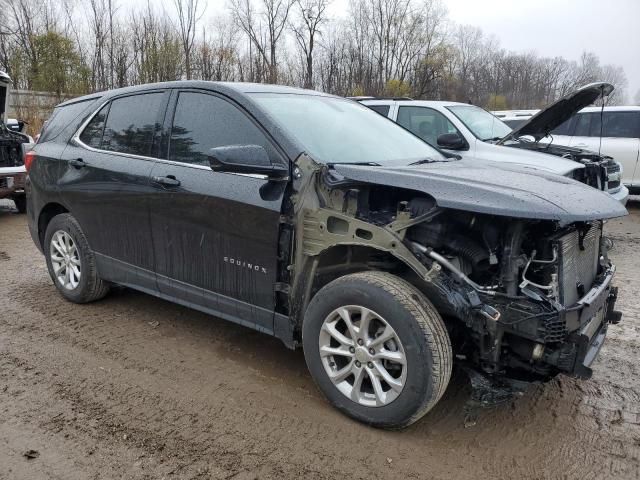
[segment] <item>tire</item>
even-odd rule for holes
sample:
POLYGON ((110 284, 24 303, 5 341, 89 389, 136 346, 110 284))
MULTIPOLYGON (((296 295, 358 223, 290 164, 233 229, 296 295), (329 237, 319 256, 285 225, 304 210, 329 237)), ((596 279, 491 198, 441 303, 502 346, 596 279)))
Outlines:
POLYGON ((394 429, 406 427, 424 416, 441 398, 450 380, 453 356, 449 337, 441 317, 424 295, 408 282, 390 274, 382 272, 362 272, 341 277, 322 288, 314 297, 308 307, 303 324, 303 345, 306 362, 316 384, 331 404, 350 417, 375 427, 394 429), (346 316, 350 318, 354 328, 355 337, 363 340, 363 346, 352 340, 353 335, 347 328, 346 316), (369 319, 367 333, 360 331, 362 317, 369 319), (405 363, 386 360, 380 362, 381 356, 401 359, 403 354, 405 363), (381 345, 375 340, 389 337, 392 331, 396 336, 381 345), (353 388, 357 381, 356 374, 364 376, 359 389, 353 388), (388 375, 382 375, 380 365, 385 366, 388 375), (342 380, 348 368, 354 373, 342 380), (339 349, 339 355, 330 355, 335 349, 339 349), (330 379, 330 373, 336 377, 335 382, 330 379), (368 345, 374 345, 374 350, 368 350, 368 345), (347 345, 351 355, 346 354, 347 345))
POLYGON ((20 214, 24 214, 27 210, 27 206, 26 197, 25 195, 20 195, 12 198, 16 207, 16 208, 20 214))
POLYGON ((109 292, 109 284, 100 278, 97 273, 94 253, 90 248, 86 238, 76 219, 71 214, 61 214, 54 217, 47 226, 43 250, 45 254, 48 271, 56 287, 63 297, 74 303, 88 303, 102 298, 109 292), (58 271, 61 277, 71 279, 65 286, 56 272, 54 264, 59 265, 66 262, 62 251, 55 247, 52 242, 70 253, 68 266, 58 271), (75 264, 79 272, 79 278, 73 270, 72 264, 75 264), (64 273, 71 268, 70 277, 65 277, 64 273), (61 239, 67 239, 66 243, 61 239))

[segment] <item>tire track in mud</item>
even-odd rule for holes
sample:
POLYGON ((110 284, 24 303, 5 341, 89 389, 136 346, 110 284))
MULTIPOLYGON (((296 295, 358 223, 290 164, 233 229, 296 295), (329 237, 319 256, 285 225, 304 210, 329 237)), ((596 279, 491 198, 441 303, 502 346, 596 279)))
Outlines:
POLYGON ((562 377, 544 386, 537 386, 513 403, 481 412, 476 427, 463 428, 463 407, 469 391, 463 376, 457 373, 440 403, 421 421, 402 432, 383 432, 359 425, 335 412, 319 395, 307 373, 301 352, 291 352, 274 339, 136 292, 118 289, 103 301, 82 307, 61 300, 48 278, 42 257, 33 248, 22 217, 0 213, 0 249, 10 257, 0 263, 0 444, 8 446, 0 461, 12 469, 13 478, 324 478, 581 478, 640 478, 640 366, 640 299, 636 298, 640 215, 609 225, 617 239, 612 254, 619 264, 620 305, 625 313, 624 323, 613 328, 590 381, 582 382, 562 377), (33 443, 40 444, 41 456, 27 464, 19 449, 33 443))

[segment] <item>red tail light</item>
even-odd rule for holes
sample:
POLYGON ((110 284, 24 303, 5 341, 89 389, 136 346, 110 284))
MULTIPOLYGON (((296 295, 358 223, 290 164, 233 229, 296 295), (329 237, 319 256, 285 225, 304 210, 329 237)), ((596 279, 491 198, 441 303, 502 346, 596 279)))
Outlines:
POLYGON ((29 172, 34 160, 35 160, 36 156, 35 152, 31 151, 30 151, 25 154, 24 159, 24 164, 27 171, 28 172, 29 172))

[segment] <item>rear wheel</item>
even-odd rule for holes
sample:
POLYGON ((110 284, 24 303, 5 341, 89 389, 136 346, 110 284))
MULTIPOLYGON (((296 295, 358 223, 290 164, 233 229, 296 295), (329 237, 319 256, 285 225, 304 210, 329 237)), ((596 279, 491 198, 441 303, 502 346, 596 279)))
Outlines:
POLYGON ((94 253, 90 248, 86 238, 75 218, 69 214, 59 214, 51 220, 46 230, 44 248, 49 273, 58 291, 67 299, 76 303, 86 303, 97 300, 105 296, 109 290, 109 285, 98 276, 96 269, 94 253))
POLYGON ((319 388, 333 405, 353 418, 378 427, 399 428, 409 425, 427 413, 443 395, 451 375, 452 355, 450 341, 442 319, 430 302, 411 284, 390 274, 381 272, 365 272, 342 277, 325 286, 313 299, 308 307, 303 326, 303 341, 305 358, 310 371, 319 388))

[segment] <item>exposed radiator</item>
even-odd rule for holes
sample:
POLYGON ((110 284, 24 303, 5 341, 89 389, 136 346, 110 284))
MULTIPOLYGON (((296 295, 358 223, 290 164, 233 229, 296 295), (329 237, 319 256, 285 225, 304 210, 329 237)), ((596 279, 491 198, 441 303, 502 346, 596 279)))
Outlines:
POLYGON ((592 224, 580 242, 581 233, 577 230, 571 232, 558 239, 559 269, 559 276, 558 276, 560 300, 563 305, 570 306, 576 303, 592 286, 597 273, 600 242, 602 227, 600 221, 592 224))

